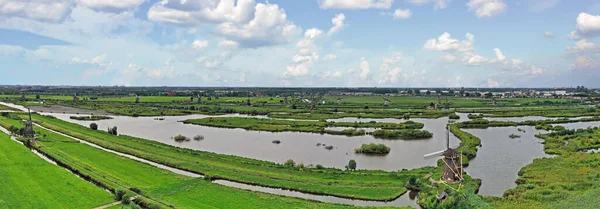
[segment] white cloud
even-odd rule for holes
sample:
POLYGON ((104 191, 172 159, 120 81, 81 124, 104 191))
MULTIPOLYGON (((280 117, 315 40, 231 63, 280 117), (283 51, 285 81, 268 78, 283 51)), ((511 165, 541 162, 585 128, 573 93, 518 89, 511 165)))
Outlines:
POLYGON ((299 32, 298 27, 288 20, 285 11, 276 4, 264 3, 257 3, 253 0, 222 0, 200 1, 172 1, 164 0, 153 5, 148 12, 148 19, 160 23, 188 27, 194 27, 206 23, 217 24, 216 29, 216 33, 226 38, 237 42, 244 47, 257 47, 289 43, 299 32))
POLYGON ((482 56, 475 54, 471 54, 466 60, 465 64, 472 66, 478 66, 488 61, 487 58, 482 57, 482 56))
POLYGON ((337 55, 333 54, 328 54, 324 56, 323 60, 326 61, 333 60, 337 59, 337 55))
POLYGON ((396 9, 392 15, 394 19, 407 19, 411 17, 412 15, 412 13, 410 9, 396 9))
POLYGON ((534 64, 533 66, 532 64, 531 69, 530 75, 533 76, 538 76, 544 74, 545 70, 539 67, 536 67, 534 64))
POLYGON ((482 17, 489 17, 494 16, 504 11, 507 7, 503 0, 468 0, 470 1, 466 4, 471 11, 475 11, 477 16, 481 18, 482 17))
POLYGON ((205 67, 210 68, 215 68, 219 66, 221 66, 222 62, 218 59, 216 58, 212 58, 214 59, 209 59, 205 61, 205 67))
POLYGON ((469 33, 466 34, 467 40, 461 41, 456 40, 458 39, 453 39, 449 33, 445 32, 436 39, 431 39, 426 42, 423 48, 426 50, 435 51, 472 51, 472 43, 474 40, 474 36, 469 33))
POLYGON ((369 78, 370 74, 370 66, 368 62, 369 61, 366 61, 364 57, 361 57, 361 61, 360 68, 361 70, 359 76, 361 80, 367 80, 369 78))
POLYGON ((585 39, 581 39, 575 43, 575 45, 566 47, 567 51, 567 53, 576 53, 595 52, 600 52, 600 44, 596 44, 585 39))
POLYGON ((598 59, 593 59, 587 56, 583 55, 579 55, 575 57, 574 63, 570 64, 569 69, 572 70, 579 70, 592 69, 596 69, 600 68, 600 61, 596 60, 598 59))
POLYGON ((494 50, 496 56, 496 60, 500 61, 502 62, 506 60, 506 58, 503 53, 502 53, 500 49, 496 48, 494 50))
POLYGON ((287 66, 286 70, 283 74, 282 78, 285 80, 294 77, 307 75, 310 69, 313 65, 319 58, 318 50, 314 43, 315 41, 323 35, 323 31, 315 28, 307 30, 304 35, 304 38, 299 41, 296 46, 299 52, 292 57, 293 64, 287 66))
POLYGON ((343 77, 343 73, 339 71, 331 72, 332 71, 329 71, 325 72, 322 76, 322 78, 327 79, 339 79, 343 77))
POLYGON ((434 10, 441 9, 443 9, 447 7, 447 5, 452 1, 450 0, 408 0, 408 2, 413 4, 420 5, 426 4, 429 3, 435 3, 434 10))
POLYGON ((209 43, 207 40, 194 40, 193 44, 192 42, 192 46, 194 49, 201 50, 207 48, 209 43))
POLYGON ((551 32, 546 31, 545 33, 544 31, 544 37, 547 38, 554 38, 555 36, 555 34, 551 32))
POLYGON ((237 42, 246 47, 256 47, 282 44, 290 42, 298 33, 298 27, 288 20, 285 11, 275 4, 266 4, 258 3, 254 13, 253 19, 246 23, 242 24, 231 22, 220 23, 217 27, 216 32, 221 35, 231 40, 237 41, 237 42))
POLYGON ((73 1, 69 0, 56 0, 52 1, 46 0, 0 0, 0 17, 10 18, 11 17, 17 17, 34 20, 42 22, 55 23, 62 23, 71 13, 73 5, 74 7, 73 1))
POLYGON ((78 5, 80 5, 91 9, 97 11, 116 13, 118 13, 138 7, 138 6, 144 2, 144 0, 78 0, 78 5))
POLYGON ((573 31, 569 33, 568 36, 569 38, 573 40, 578 40, 583 38, 575 31, 573 31))
POLYGON ((105 67, 111 64, 112 63, 107 62, 106 59, 106 54, 101 54, 89 60, 83 59, 78 57, 74 57, 71 59, 71 63, 78 64, 91 64, 105 67))
POLYGON ((460 41, 451 37, 450 33, 444 33, 436 39, 430 39, 424 44, 423 49, 430 51, 440 51, 445 53, 442 59, 449 62, 459 61, 468 66, 477 66, 482 64, 488 61, 488 59, 474 53, 473 42, 474 44, 475 38, 473 34, 467 33, 465 36, 467 40, 460 41))
POLYGON ((488 78, 487 83, 487 87, 492 88, 496 88, 500 86, 500 83, 499 82, 494 80, 490 78, 488 78))
POLYGON ((251 18, 256 9, 254 0, 226 0, 196 1, 175 1, 163 0, 156 3, 149 9, 147 15, 150 20, 163 23, 185 26, 197 26, 204 23, 221 23, 225 22, 244 23, 250 21, 251 18))
POLYGON ((338 14, 331 20, 334 26, 328 31, 327 35, 332 35, 339 31, 345 27, 345 22, 344 24, 345 19, 345 15, 341 13, 339 14, 338 14))
POLYGON ((327 9, 372 9, 370 8, 379 9, 388 9, 391 7, 394 0, 318 0, 320 8, 327 9))
POLYGON ((600 16, 596 16, 585 13, 580 13, 577 18, 576 31, 572 32, 571 31, 570 37, 573 39, 578 39, 582 37, 595 37, 600 35, 600 16))
POLYGON ((224 49, 233 50, 231 49, 236 49, 240 46, 239 45, 237 42, 229 40, 224 40, 219 43, 219 48, 224 49))
POLYGON ((401 77, 402 70, 400 67, 396 66, 402 59, 402 54, 398 52, 394 52, 391 57, 387 57, 382 59, 382 63, 380 69, 380 77, 378 81, 376 82, 379 84, 394 83, 398 82, 401 77))

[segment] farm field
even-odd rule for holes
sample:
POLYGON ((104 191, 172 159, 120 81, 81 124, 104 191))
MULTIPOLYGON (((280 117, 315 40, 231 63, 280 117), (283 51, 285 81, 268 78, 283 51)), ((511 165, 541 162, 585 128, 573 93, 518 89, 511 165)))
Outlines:
POLYGON ((11 140, 8 135, 2 132, 0 136, 0 187, 11 190, 9 191, 0 192, 0 208, 92 208, 114 202, 112 195, 91 183, 79 178, 67 171, 57 166, 51 164, 38 157, 27 148, 11 140))

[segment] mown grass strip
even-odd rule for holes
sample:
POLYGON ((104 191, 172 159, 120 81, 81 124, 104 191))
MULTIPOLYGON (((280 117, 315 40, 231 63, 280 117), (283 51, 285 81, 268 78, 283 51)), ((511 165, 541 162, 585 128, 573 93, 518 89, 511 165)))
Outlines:
POLYGON ((4 189, 0 194, 0 208, 91 208, 113 202, 112 195, 90 183, 78 178, 67 171, 61 168, 44 161, 34 154, 27 148, 12 141, 6 133, 0 133, 0 187, 4 189))

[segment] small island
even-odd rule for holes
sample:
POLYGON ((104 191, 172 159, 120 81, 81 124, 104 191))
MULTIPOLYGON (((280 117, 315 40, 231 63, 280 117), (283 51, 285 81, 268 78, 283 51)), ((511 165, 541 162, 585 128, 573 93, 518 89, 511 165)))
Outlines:
POLYGON ((514 134, 510 134, 509 137, 512 139, 519 138, 522 136, 514 134))
POLYGON ((425 139, 430 138, 434 135, 432 133, 426 130, 421 130, 408 129, 404 130, 377 130, 370 133, 372 135, 376 138, 387 139, 404 139, 408 140, 425 139))
POLYGON ((391 149, 391 148, 383 144, 376 144, 373 143, 369 144, 363 144, 360 148, 356 149, 355 150, 356 153, 366 154, 377 155, 385 155, 389 153, 391 149))
POLYGON ((104 120, 113 119, 112 117, 106 116, 96 115, 92 115, 90 116, 70 116, 69 118, 74 120, 87 121, 95 121, 104 120))

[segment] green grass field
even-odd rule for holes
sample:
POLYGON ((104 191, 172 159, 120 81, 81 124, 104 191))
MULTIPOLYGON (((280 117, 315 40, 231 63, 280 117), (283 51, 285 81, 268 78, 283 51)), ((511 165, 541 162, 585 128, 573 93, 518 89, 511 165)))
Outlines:
POLYGON ((112 195, 91 183, 79 178, 67 171, 57 166, 51 164, 41 159, 24 146, 10 140, 9 136, 0 132, 0 187, 4 189, 0 194, 0 208, 92 208, 114 202, 112 195))

